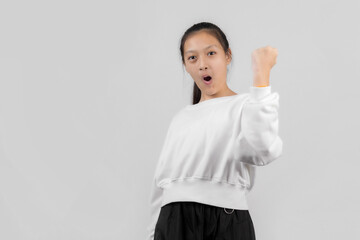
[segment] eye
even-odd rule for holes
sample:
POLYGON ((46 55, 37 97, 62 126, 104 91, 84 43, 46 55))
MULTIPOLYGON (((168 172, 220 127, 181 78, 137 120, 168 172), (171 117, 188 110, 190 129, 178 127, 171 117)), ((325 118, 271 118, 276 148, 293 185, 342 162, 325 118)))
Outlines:
POLYGON ((216 53, 214 51, 210 51, 209 53, 216 53))
POLYGON ((191 56, 187 58, 189 59, 187 60, 192 60, 190 58, 195 56, 191 56))

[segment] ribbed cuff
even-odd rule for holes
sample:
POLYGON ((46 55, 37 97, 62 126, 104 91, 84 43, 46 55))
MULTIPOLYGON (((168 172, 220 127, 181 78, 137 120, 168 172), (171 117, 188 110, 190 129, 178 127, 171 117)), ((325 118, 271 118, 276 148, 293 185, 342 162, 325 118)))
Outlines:
POLYGON ((250 86, 250 98, 252 102, 257 102, 259 101, 271 93, 271 87, 270 85, 265 87, 260 87, 250 86))

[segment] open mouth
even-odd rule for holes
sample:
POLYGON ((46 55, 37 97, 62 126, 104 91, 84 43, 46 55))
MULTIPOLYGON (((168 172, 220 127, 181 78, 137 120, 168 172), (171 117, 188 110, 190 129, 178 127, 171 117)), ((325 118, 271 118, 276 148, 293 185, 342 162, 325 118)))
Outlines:
POLYGON ((202 80, 209 81, 212 79, 211 76, 206 76, 202 78, 204 79, 202 80))

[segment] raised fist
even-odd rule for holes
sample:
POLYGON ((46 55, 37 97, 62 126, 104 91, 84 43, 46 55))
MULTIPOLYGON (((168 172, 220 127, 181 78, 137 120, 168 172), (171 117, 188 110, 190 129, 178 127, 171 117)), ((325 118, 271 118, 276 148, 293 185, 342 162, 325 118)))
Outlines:
POLYGON ((270 46, 265 46, 267 47, 262 47, 254 50, 251 55, 252 59, 252 70, 255 71, 270 71, 272 67, 276 64, 276 58, 278 55, 278 51, 277 49, 270 46))

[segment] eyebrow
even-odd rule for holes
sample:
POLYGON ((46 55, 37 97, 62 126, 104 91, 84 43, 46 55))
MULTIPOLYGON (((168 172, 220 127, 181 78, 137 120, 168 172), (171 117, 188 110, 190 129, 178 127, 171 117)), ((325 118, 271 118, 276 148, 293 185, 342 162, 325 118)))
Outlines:
MULTIPOLYGON (((204 48, 205 49, 207 49, 213 47, 218 47, 214 44, 212 45, 210 45, 204 48)), ((189 50, 184 53, 186 54, 192 52, 197 52, 194 50, 189 50)))

